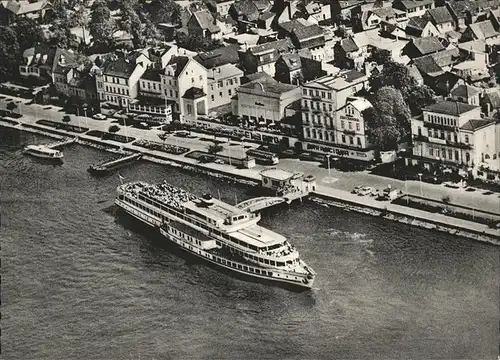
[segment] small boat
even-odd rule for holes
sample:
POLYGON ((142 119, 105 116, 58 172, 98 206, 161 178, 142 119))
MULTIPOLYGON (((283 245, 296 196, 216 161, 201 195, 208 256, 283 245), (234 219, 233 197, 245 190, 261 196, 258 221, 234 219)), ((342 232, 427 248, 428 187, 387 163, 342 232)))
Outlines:
POLYGON ((46 159, 62 160, 63 156, 63 154, 61 151, 53 149, 44 145, 29 145, 24 148, 24 149, 23 153, 34 156, 35 157, 46 159))

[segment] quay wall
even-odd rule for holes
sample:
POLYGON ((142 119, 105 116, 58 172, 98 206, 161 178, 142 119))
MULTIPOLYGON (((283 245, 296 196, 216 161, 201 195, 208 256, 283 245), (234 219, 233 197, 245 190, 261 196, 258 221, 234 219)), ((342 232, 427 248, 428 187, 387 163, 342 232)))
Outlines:
MULTIPOLYGON (((311 193, 313 201, 352 211, 412 225, 450 233, 454 235, 493 244, 500 245, 499 231, 494 229, 479 229, 479 224, 464 220, 452 218, 444 215, 431 213, 385 202, 379 202, 367 197, 360 197, 342 190, 317 186, 315 191, 311 193)), ((253 185, 261 184, 258 172, 251 172, 246 169, 224 169, 225 165, 196 163, 196 160, 180 156, 137 147, 132 145, 94 138, 81 134, 70 133, 64 130, 48 129, 41 125, 20 126, 2 122, 0 118, 0 125, 20 130, 39 134, 59 139, 69 136, 78 137, 77 143, 93 147, 102 150, 116 153, 125 150, 144 153, 143 159, 155 163, 178 167, 190 171, 196 172, 223 179, 253 185)))

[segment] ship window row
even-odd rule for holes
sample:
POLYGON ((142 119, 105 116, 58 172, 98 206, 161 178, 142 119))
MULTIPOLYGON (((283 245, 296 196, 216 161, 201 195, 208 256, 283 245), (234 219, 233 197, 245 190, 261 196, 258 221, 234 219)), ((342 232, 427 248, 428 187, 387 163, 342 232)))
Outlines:
POLYGON ((219 263, 236 268, 246 271, 255 272, 253 273, 269 276, 273 275, 272 274, 272 272, 258 269, 248 266, 240 264, 227 260, 218 257, 214 257, 214 260, 219 263))
POLYGON ((201 246, 201 241, 174 228, 170 226, 169 227, 172 233, 195 244, 201 246))
POLYGON ((155 216, 159 218, 162 218, 162 214, 149 207, 145 206, 142 204, 141 203, 129 198, 125 199, 131 204, 155 216))
MULTIPOLYGON (((276 261, 267 259, 263 259, 253 255, 249 254, 245 254, 246 256, 252 260, 268 265, 275 266, 285 266, 285 263, 285 262, 276 261)), ((287 261, 286 263, 291 264, 292 264, 292 261, 287 261)))

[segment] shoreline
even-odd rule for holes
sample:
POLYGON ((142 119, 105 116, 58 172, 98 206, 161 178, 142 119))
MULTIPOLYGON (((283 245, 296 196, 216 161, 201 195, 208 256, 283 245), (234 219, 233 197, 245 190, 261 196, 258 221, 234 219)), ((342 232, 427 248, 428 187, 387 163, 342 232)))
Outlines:
MULTIPOLYGON (((369 204, 366 198, 349 197, 350 194, 342 190, 323 187, 321 192, 318 188, 313 192, 308 196, 316 203, 377 217, 410 225, 452 234, 461 237, 500 246, 500 231, 496 235, 494 229, 487 229, 482 232, 465 226, 476 223, 461 220, 462 226, 449 223, 453 218, 441 218, 435 214, 423 211, 418 211, 406 209, 402 206, 389 203, 376 202, 369 204)), ((75 134, 62 130, 56 130, 52 128, 46 128, 42 125, 24 124, 20 119, 16 120, 18 125, 0 120, 0 126, 41 135, 60 140, 68 136, 77 138, 76 143, 113 153, 120 153, 124 150, 143 153, 143 160, 163 165, 171 166, 222 179, 254 186, 260 184, 260 178, 249 174, 242 173, 236 169, 229 171, 216 164, 200 164, 191 159, 180 156, 137 147, 130 144, 117 143, 111 140, 102 140, 81 134, 75 134)))

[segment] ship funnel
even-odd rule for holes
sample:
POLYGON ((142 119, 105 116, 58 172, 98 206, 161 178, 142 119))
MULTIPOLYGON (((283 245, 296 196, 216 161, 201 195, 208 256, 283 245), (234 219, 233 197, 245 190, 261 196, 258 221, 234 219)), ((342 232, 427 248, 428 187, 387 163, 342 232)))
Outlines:
POLYGON ((204 194, 203 194, 201 198, 201 202, 204 206, 209 207, 213 205, 214 203, 213 197, 210 194, 206 193, 204 194))

